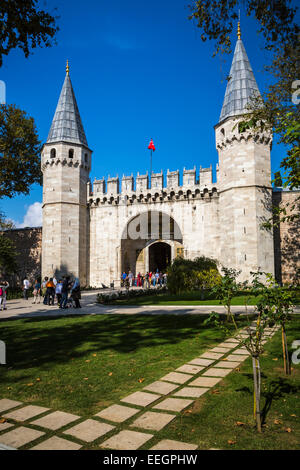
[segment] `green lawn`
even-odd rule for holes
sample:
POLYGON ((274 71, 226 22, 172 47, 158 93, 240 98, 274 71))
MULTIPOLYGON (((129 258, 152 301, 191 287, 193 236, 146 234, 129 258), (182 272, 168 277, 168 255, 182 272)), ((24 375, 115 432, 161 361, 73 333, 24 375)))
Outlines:
MULTIPOLYGON (((7 343, 7 365, 0 368, 0 398, 8 398, 77 414, 83 418, 90 418, 97 412, 133 392, 137 391, 224 340, 223 333, 203 324, 203 316, 194 315, 154 316, 97 315, 93 316, 51 318, 47 319, 30 319, 2 321, 0 325, 0 339, 7 343)), ((250 359, 246 360, 239 372, 232 372, 217 386, 218 394, 207 393, 190 408, 163 430, 154 434, 161 438, 181 440, 198 444, 200 449, 216 448, 253 449, 295 449, 299 440, 299 395, 300 367, 295 365, 291 377, 287 378, 283 375, 280 333, 268 344, 262 360, 263 382, 263 404, 266 426, 261 436, 256 434, 252 417, 252 375, 250 359), (238 421, 246 423, 241 427, 234 425, 238 421), (228 440, 237 441, 231 447, 228 440)), ((300 321, 293 320, 288 329, 289 345, 293 339, 300 339, 300 321)), ((99 448, 97 443, 88 445, 84 448, 99 448)), ((121 427, 128 428, 129 421, 121 427)))
MULTIPOLYGON (((173 295, 166 293, 142 296, 130 298, 126 300, 116 300, 112 302, 112 304, 121 305, 220 305, 220 301, 207 292, 205 295, 205 299, 201 301, 201 295, 199 291, 192 292, 175 295, 173 295)), ((244 293, 241 293, 232 299, 232 305, 243 305, 247 302, 248 305, 255 305, 258 298, 254 296, 245 297, 244 293)), ((295 304, 300 304, 300 292, 296 291, 294 297, 295 304)))
POLYGON ((66 317, 51 319, 29 319, 0 322, 0 338, 7 344, 7 365, 0 368, 0 396, 31 402, 77 414, 89 416, 126 395, 141 388, 199 355, 210 347, 220 343, 224 338, 223 333, 207 326, 203 327, 203 316, 150 316, 96 315, 98 316, 66 317))

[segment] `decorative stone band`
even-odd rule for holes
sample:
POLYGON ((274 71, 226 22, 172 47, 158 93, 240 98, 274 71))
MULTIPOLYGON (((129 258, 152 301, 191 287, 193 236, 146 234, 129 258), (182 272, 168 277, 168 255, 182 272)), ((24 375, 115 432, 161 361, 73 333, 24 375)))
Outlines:
POLYGON ((247 132, 239 133, 237 130, 236 132, 232 132, 222 139, 219 138, 216 145, 217 149, 221 149, 225 148, 229 145, 233 144, 237 142, 248 142, 252 140, 257 143, 259 143, 270 146, 272 143, 272 134, 265 132, 261 133, 257 133, 247 132))
POLYGON ((218 197, 219 195, 217 185, 209 188, 201 188, 197 187, 186 189, 182 187, 177 189, 176 191, 165 188, 161 191, 157 191, 149 190, 144 193, 139 193, 135 192, 130 194, 95 194, 95 197, 88 196, 88 202, 89 206, 112 205, 120 205, 143 204, 179 201, 187 201, 206 200, 207 202, 218 197))
POLYGON ((218 196, 219 195, 225 192, 229 191, 233 189, 237 189, 252 188, 261 188, 265 190, 269 190, 273 191, 273 190, 272 186, 254 185, 245 185, 241 186, 237 185, 235 186, 233 185, 223 190, 219 190, 218 192, 218 196))
POLYGON ((83 168, 88 172, 91 170, 90 166, 85 164, 81 161, 78 159, 68 159, 66 158, 62 159, 56 158, 56 159, 44 161, 41 166, 42 172, 49 167, 57 166, 59 165, 71 167, 78 168, 78 167, 83 168))

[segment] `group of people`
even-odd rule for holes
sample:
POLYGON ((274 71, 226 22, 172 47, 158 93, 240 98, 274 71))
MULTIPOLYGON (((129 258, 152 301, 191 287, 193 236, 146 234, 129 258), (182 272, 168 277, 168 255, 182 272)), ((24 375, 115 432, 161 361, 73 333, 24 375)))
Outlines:
MULTIPOLYGON (((33 304, 40 303, 43 297, 43 305, 55 305, 55 301, 56 299, 58 307, 64 309, 70 307, 81 308, 80 302, 81 296, 80 282, 78 278, 72 281, 70 276, 67 275, 58 280, 54 277, 45 277, 41 283, 37 278, 33 284, 33 304)), ((28 292, 31 286, 29 281, 26 277, 23 282, 23 293, 24 299, 28 300, 28 292)))
POLYGON ((161 287, 167 284, 167 274, 162 272, 157 269, 156 272, 148 272, 144 275, 139 272, 136 277, 135 277, 130 269, 128 273, 124 271, 121 277, 121 286, 124 287, 134 287, 132 286, 149 288, 152 286, 156 287, 160 286, 161 287))

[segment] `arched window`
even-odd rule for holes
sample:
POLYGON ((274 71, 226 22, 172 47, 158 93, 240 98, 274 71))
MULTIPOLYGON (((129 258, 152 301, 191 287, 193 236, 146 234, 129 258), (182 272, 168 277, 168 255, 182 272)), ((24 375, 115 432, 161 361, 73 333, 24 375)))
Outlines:
POLYGON ((52 148, 50 152, 50 156, 51 158, 55 158, 56 156, 56 149, 54 148, 52 148))
POLYGON ((74 156, 74 149, 69 149, 69 158, 73 158, 74 156))
POLYGON ((88 155, 89 154, 85 153, 85 161, 87 164, 88 160, 88 155))

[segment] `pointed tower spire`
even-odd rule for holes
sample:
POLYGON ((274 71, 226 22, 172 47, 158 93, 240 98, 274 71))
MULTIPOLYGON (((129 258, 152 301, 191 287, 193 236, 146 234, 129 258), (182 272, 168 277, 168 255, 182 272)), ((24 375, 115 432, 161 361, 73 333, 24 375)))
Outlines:
POLYGON ((251 97, 260 96, 260 94, 251 66, 241 38, 240 21, 238 24, 238 30, 237 34, 238 38, 230 71, 230 76, 226 90, 222 109, 219 121, 219 123, 227 118, 248 113, 246 107, 251 97))
POLYGON ((52 143, 60 141, 81 144, 88 146, 87 140, 85 134, 78 108, 69 73, 69 64, 67 60, 66 75, 57 106, 48 137, 47 143, 52 143))

